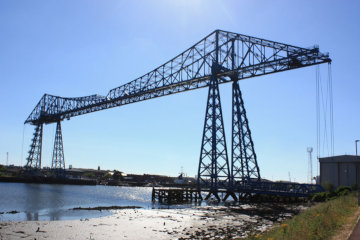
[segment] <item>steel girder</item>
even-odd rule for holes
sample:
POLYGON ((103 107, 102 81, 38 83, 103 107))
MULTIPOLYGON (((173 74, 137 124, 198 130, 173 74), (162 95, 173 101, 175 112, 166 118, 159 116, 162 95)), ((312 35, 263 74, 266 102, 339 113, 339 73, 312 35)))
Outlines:
POLYGON ((51 168, 58 171, 64 171, 65 169, 65 162, 64 157, 63 142, 62 137, 61 122, 59 121, 57 122, 56 131, 54 145, 53 151, 52 164, 51 168))
POLYGON ((106 97, 95 95, 77 98, 65 98, 45 94, 34 109, 25 122, 35 125, 42 123, 50 123, 80 115, 136 102, 209 86, 213 62, 216 62, 220 70, 216 74, 219 84, 229 82, 235 76, 238 80, 319 64, 332 61, 328 55, 320 53, 318 47, 308 48, 303 48, 281 43, 225 31, 216 30, 179 55, 152 71, 122 86, 110 90, 106 97))
POLYGON ((70 109, 76 109, 87 108, 104 101, 105 97, 98 95, 84 96, 86 97, 65 98, 48 94, 44 94, 28 118, 25 122, 26 123, 36 124, 41 123, 54 123, 63 120, 66 116, 59 114, 67 111, 70 109))
POLYGON ((35 126, 35 130, 33 135, 32 142, 30 146, 29 154, 27 160, 26 168, 27 170, 34 169, 40 169, 41 167, 42 144, 43 128, 43 124, 40 124, 35 126))

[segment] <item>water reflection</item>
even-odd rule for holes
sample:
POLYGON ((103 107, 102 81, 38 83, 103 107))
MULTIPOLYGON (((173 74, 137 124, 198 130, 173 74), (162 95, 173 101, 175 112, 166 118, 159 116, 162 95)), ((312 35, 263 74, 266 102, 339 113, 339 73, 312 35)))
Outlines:
POLYGON ((75 219, 97 217, 112 214, 108 211, 78 211, 68 210, 77 207, 118 206, 140 206, 145 208, 149 208, 153 207, 151 200, 151 194, 152 188, 142 187, 127 187, 105 186, 89 186, 50 184, 35 184, 13 183, 0 183, 0 192, 5 193, 0 198, 0 212, 8 212, 16 210, 19 214, 1 214, 0 221, 5 221, 9 220, 13 221, 24 220, 32 221, 43 220, 54 220, 75 219))
POLYGON ((53 194, 50 194, 50 198, 49 196, 50 202, 50 209, 49 213, 50 217, 50 220, 60 220, 60 214, 58 208, 58 206, 61 206, 63 202, 64 193, 64 185, 52 185, 53 187, 53 194))
POLYGON ((25 207, 26 217, 28 221, 30 221, 35 220, 35 221, 39 220, 39 213, 41 210, 43 217, 47 220, 60 220, 60 216, 59 207, 60 207, 64 197, 64 185, 56 185, 34 184, 26 184, 24 187, 25 195, 26 199, 24 209, 25 207), (47 215, 49 219, 46 219, 47 215))
POLYGON ((29 221, 38 221, 39 219, 39 217, 38 212, 26 212, 26 220, 29 221))
POLYGON ((26 209, 26 216, 28 221, 35 220, 35 221, 39 220, 38 215, 39 204, 40 198, 39 194, 41 187, 40 185, 36 184, 27 184, 24 186, 25 194, 25 204, 24 208, 26 209))

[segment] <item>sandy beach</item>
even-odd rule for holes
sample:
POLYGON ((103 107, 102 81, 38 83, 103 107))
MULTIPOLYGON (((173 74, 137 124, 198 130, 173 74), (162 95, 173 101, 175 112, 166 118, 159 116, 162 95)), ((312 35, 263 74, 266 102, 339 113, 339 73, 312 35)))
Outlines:
POLYGON ((131 209, 113 210, 114 214, 106 217, 88 219, 55 221, 30 221, 8 222, 0 222, 0 239, 69 239, 179 239, 224 239, 241 238, 245 237, 250 233, 259 233, 268 229, 275 224, 279 223, 304 209, 305 205, 276 205, 272 204, 250 205, 245 204, 237 206, 214 206, 198 207, 182 209, 131 209))

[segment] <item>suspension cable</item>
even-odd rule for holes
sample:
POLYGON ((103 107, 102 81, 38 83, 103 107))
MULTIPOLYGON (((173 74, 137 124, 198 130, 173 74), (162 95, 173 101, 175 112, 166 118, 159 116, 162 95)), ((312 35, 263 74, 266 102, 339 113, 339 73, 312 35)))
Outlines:
POLYGON ((332 73, 331 64, 329 61, 328 66, 328 80, 329 92, 330 110, 330 126, 331 144, 331 154, 334 155, 334 127, 333 110, 333 97, 332 80, 332 73))
POLYGON ((333 99, 332 78, 332 74, 331 65, 329 62, 328 67, 328 76, 327 81, 322 81, 320 67, 316 65, 316 121, 317 155, 318 158, 324 155, 331 156, 329 155, 334 155, 334 129, 333 106, 333 99))
POLYGON ((331 155, 330 154, 329 149, 329 135, 330 135, 328 131, 328 113, 329 93, 329 86, 330 85, 326 84, 326 89, 324 90, 321 76, 321 72, 319 72, 319 73, 320 95, 321 93, 320 100, 321 102, 320 109, 322 105, 322 111, 320 114, 322 113, 324 122, 323 133, 323 139, 322 154, 325 155, 325 148, 326 146, 327 156, 331 155), (327 90, 326 91, 326 92, 323 91, 327 90))
POLYGON ((317 152, 317 158, 321 157, 320 156, 320 106, 319 89, 319 65, 317 65, 316 68, 316 136, 317 148, 316 146, 317 152))

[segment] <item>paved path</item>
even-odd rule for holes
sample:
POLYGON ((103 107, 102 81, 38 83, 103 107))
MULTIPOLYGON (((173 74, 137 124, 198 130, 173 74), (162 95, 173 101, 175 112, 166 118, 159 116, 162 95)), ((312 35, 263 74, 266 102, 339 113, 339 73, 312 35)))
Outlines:
POLYGON ((349 240, 360 240, 360 221, 358 221, 352 233, 348 239, 349 240))

